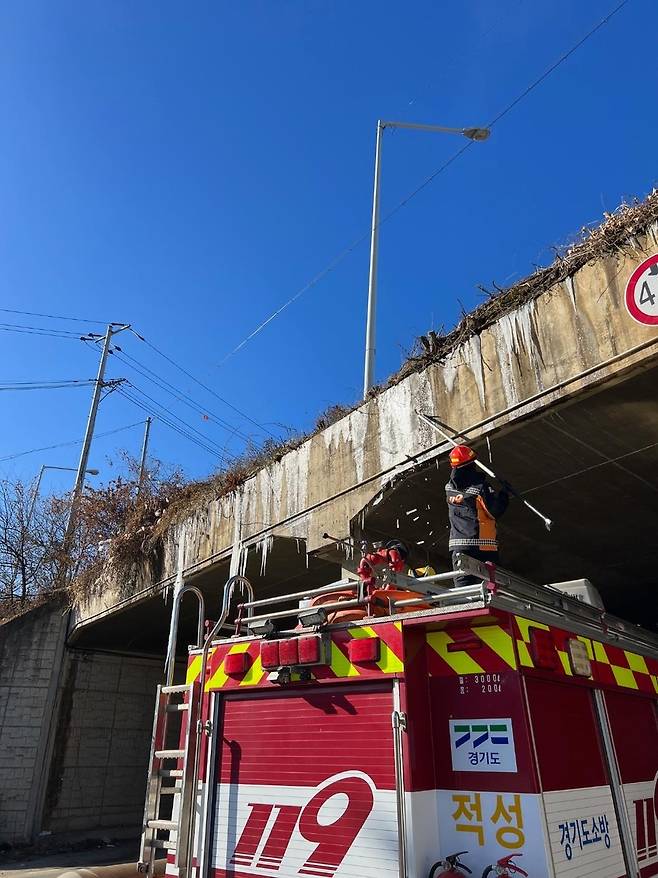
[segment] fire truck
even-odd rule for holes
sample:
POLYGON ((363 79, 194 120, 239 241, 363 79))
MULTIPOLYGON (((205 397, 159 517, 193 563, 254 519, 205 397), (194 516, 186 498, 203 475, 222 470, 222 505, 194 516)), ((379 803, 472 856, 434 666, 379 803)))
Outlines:
POLYGON ((199 641, 190 648, 185 684, 173 685, 173 653, 164 685, 158 688, 139 869, 152 875, 157 857, 167 856, 166 874, 186 878, 432 878, 439 875, 527 875, 531 878, 646 878, 658 874, 657 814, 658 810, 658 637, 556 588, 536 584, 462 555, 453 571, 416 579, 404 574, 395 558, 364 576, 293 594, 255 600, 250 582, 237 574, 226 583, 220 617, 204 638, 202 596, 193 586, 178 589, 171 622, 174 648, 179 605, 186 592, 195 591, 200 603, 199 641), (450 580, 467 573, 474 583, 456 588, 450 580))

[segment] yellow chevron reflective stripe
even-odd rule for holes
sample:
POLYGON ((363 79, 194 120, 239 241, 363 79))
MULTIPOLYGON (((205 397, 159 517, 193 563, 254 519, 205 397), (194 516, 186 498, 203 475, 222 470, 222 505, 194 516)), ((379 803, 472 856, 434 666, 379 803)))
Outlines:
POLYGON ((189 685, 197 680, 199 676, 201 668, 201 656, 195 656, 188 666, 186 674, 186 684, 189 685))
POLYGON ((526 667, 533 668, 534 666, 532 659, 529 652, 527 644, 522 640, 517 640, 517 647, 519 658, 519 662, 521 666, 526 667))
POLYGON ((610 665, 611 663, 604 648, 603 644, 597 641, 593 641, 593 646, 594 656, 596 661, 604 663, 610 665))
POLYGON ((331 646, 331 658, 330 667, 334 674, 339 677, 350 677, 359 676, 359 671, 348 659, 333 640, 331 646))
POLYGON ((574 676, 572 671, 568 654, 564 651, 558 649, 556 650, 562 666, 564 674, 568 676, 574 676))
MULTIPOLYGON (((212 689, 222 688, 229 678, 224 671, 224 661, 223 659, 219 666, 215 672, 205 685, 205 691, 212 689)), ((235 643, 228 651, 227 654, 243 653, 247 651, 250 645, 248 642, 235 643)))
POLYGON ((637 689, 639 688, 638 684, 631 669, 621 667, 615 665, 611 665, 613 674, 618 685, 628 688, 637 689))
MULTIPOLYGON (((402 661, 385 641, 380 638, 380 659, 376 664, 383 673, 401 673, 404 669, 404 665, 402 661)), ((360 626, 349 630, 350 634, 355 638, 359 639, 379 637, 376 631, 370 626, 360 626)), ((400 623, 396 623, 396 627, 400 626, 400 623)))
POLYGON ((528 620, 522 617, 516 616, 515 618, 524 642, 528 643, 530 640, 530 628, 538 628, 543 630, 550 631, 550 627, 545 624, 528 620))
POLYGON ((484 673, 484 669, 472 659, 466 651, 448 652, 447 650, 448 644, 453 643, 453 639, 445 631, 438 631, 427 633, 427 641, 430 646, 446 663, 454 672, 460 675, 484 673))
POLYGON ((644 674, 650 674, 644 657, 640 655, 624 651, 631 670, 644 674))
POLYGON ((348 630, 352 637, 356 639, 361 639, 374 637, 378 636, 372 627, 368 626, 360 626, 348 630))
POLYGON ((243 678, 240 682, 240 686, 247 686, 258 685, 265 673, 262 667, 260 655, 258 655, 253 662, 243 678))
POLYGON ((501 626, 482 626, 470 628, 474 635, 478 637, 494 652, 513 669, 517 669, 517 665, 512 638, 501 626))

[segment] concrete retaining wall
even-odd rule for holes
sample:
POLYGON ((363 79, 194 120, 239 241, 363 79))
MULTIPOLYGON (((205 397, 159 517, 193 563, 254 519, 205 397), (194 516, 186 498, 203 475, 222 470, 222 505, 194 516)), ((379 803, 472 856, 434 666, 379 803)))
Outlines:
POLYGON ((61 701, 43 820, 43 829, 55 832, 117 826, 141 826, 156 687, 163 675, 163 661, 75 652, 68 654, 61 695, 61 701))
POLYGON ((51 717, 55 708, 59 672, 68 615, 59 602, 40 607, 0 627, 0 841, 27 841, 33 833, 43 799, 45 767, 49 750, 51 717))

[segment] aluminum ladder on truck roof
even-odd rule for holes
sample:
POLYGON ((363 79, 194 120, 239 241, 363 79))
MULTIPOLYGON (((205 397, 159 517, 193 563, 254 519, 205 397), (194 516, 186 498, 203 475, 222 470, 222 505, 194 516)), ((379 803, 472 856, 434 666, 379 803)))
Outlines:
POLYGON ((197 739, 197 729, 200 698, 196 696, 201 684, 173 685, 177 636, 180 607, 183 597, 188 593, 194 594, 198 601, 197 644, 201 646, 203 639, 205 605, 202 593, 195 586, 186 586, 179 589, 174 597, 169 644, 166 666, 166 683, 157 687, 156 701, 147 780, 145 807, 137 871, 152 875, 158 850, 174 853, 176 865, 188 859, 189 830, 193 799, 194 756, 197 739))
POLYGON ((157 851, 174 852, 174 864, 181 878, 188 878, 194 858, 196 800, 199 774, 200 744, 204 728, 201 717, 205 671, 212 640, 222 628, 228 616, 234 591, 239 588, 253 601, 253 589, 249 580, 240 575, 234 575, 225 583, 220 618, 204 639, 205 606, 202 593, 195 586, 184 586, 176 593, 173 606, 166 669, 166 684, 158 686, 154 720, 138 871, 152 875, 157 851), (202 665, 197 681, 188 685, 173 685, 179 614, 182 597, 189 592, 194 593, 200 603, 196 649, 202 648, 202 665), (169 721, 172 716, 180 717, 180 723, 170 728, 169 721), (175 748, 167 747, 173 738, 176 742, 175 748), (175 759, 176 768, 169 767, 175 759), (172 779, 174 784, 163 783, 172 779))
MULTIPOLYGON (((474 585, 453 589, 447 589, 441 594, 419 598, 398 600, 391 603, 391 613, 395 613, 397 607, 405 606, 408 611, 415 604, 432 604, 431 609, 405 613, 406 618, 413 616, 419 617, 451 613, 457 610, 491 607, 547 624, 566 627, 574 633, 644 654, 658 657, 658 635, 653 632, 611 614, 601 608, 588 604, 550 585, 539 585, 502 568, 480 562, 465 555, 459 555, 455 566, 460 573, 477 577, 481 581, 474 585), (458 608, 454 602, 458 594, 461 602, 458 608)), ((423 578, 415 580, 418 590, 422 588, 423 578)))

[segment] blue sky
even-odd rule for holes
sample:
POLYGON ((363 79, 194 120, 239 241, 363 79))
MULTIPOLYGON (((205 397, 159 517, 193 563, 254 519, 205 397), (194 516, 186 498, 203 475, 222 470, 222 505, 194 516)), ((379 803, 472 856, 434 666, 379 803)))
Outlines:
MULTIPOLYGON (((195 2, 99 0, 7 0, 0 9, 0 108, 4 140, 0 157, 0 307, 104 321, 124 321, 215 391, 277 435, 311 426, 317 413, 333 402, 354 402, 361 391, 368 252, 365 241, 235 355, 224 358, 264 319, 325 267, 369 226, 375 126, 378 117, 456 126, 485 125, 617 4, 612 0, 476 0, 397 3, 381 0, 195 2)), ((418 333, 456 323, 462 305, 469 310, 481 301, 477 283, 509 285, 551 259, 551 248, 616 207, 622 198, 646 194, 656 181, 656 64, 651 35, 658 32, 658 6, 651 0, 632 1, 496 126, 489 142, 474 145, 381 228, 377 378, 397 370, 418 333)), ((0 394, 0 457, 82 437, 91 392, 86 388, 0 394)), ((125 334, 118 342, 126 353, 197 400, 212 416, 191 410, 113 357, 109 377, 127 377, 218 448, 237 453, 244 441, 211 420, 215 415, 258 439, 267 435, 179 372, 138 338, 125 334)), ((79 341, 0 331, 0 381, 94 377, 98 353, 79 341)), ((389 130, 383 149, 382 212, 388 212, 464 143, 448 135, 389 130)), ((152 452, 197 478, 217 468, 219 459, 156 421, 152 435, 152 452)), ((0 474, 32 479, 41 464, 76 466, 77 446, 0 461, 0 474)), ((120 470, 106 461, 120 446, 139 453, 141 426, 97 440, 90 461, 107 479, 120 470)), ((142 420, 146 414, 116 393, 103 400, 97 428, 101 434, 142 420)), ((0 321, 76 331, 103 331, 99 323, 72 323, 0 313, 0 321)), ((72 475, 51 473, 46 486, 53 491, 68 486, 72 475)))

